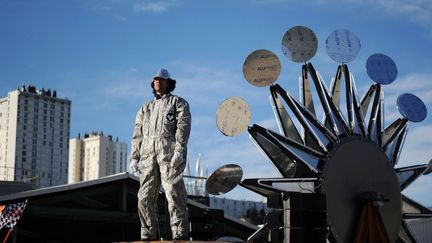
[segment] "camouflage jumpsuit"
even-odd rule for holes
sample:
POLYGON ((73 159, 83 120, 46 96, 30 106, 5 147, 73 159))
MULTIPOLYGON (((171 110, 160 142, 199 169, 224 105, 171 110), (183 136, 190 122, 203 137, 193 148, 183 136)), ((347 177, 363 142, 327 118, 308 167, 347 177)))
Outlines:
POLYGON ((141 239, 158 239, 159 233, 157 215, 157 200, 158 194, 161 184, 165 192, 167 200, 172 234, 173 238, 180 236, 187 237, 189 232, 187 205, 187 194, 182 175, 186 165, 187 145, 191 127, 191 116, 188 103, 183 99, 168 93, 160 98, 143 105, 137 113, 131 149, 131 160, 139 161, 140 165, 140 188, 138 194, 138 211, 141 224, 141 239), (182 159, 176 159, 181 162, 176 165, 171 164, 175 157, 182 159))

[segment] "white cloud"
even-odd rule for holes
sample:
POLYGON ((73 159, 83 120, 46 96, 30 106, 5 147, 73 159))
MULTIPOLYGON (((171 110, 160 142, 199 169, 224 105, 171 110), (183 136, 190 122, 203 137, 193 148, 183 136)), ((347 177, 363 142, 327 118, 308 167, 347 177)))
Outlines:
POLYGON ((404 17, 408 18, 410 21, 423 24, 427 26, 430 26, 432 22, 432 3, 428 0, 342 0, 334 1, 320 0, 311 1, 311 4, 332 5, 349 5, 353 6, 358 5, 364 6, 381 14, 385 14, 389 16, 404 17))
POLYGON ((137 12, 143 12, 162 13, 167 12, 170 8, 175 6, 178 5, 177 1, 166 1, 148 2, 141 1, 139 2, 134 4, 133 6, 133 10, 137 12))
MULTIPOLYGON (((323 6, 339 7, 345 10, 349 7, 355 7, 362 6, 371 14, 378 16, 383 15, 392 16, 396 18, 405 18, 411 22, 421 24, 427 27, 432 27, 432 2, 429 0, 332 0, 311 0, 304 3, 320 9, 323 6)), ((268 5, 281 4, 289 6, 290 0, 256 0, 255 3, 262 5, 268 5)), ((358 12, 358 7, 354 10, 358 12)))
POLYGON ((427 125, 419 126, 416 124, 409 124, 409 129, 407 135, 401 154, 399 161, 398 167, 402 167, 412 165, 423 164, 428 163, 431 158, 432 160, 432 152, 430 149, 432 146, 432 141, 430 137, 432 133, 432 125, 427 125))
POLYGON ((115 18, 123 21, 127 19, 126 15, 137 13, 153 13, 157 14, 164 13, 170 11, 174 7, 180 6, 181 4, 179 0, 155 0, 151 1, 145 0, 109 0, 105 1, 99 0, 95 0, 88 2, 83 3, 98 11, 112 12, 117 14, 114 15, 115 18))
MULTIPOLYGON (((383 91, 388 92, 400 94, 410 92, 415 93, 415 95, 422 99, 426 103, 432 103, 432 84, 431 79, 432 73, 411 73, 399 78, 393 83, 387 86, 383 86, 383 91)), ((395 97, 391 97, 392 99, 395 97)))
POLYGON ((207 151, 205 157, 212 170, 213 170, 225 164, 229 164, 233 163, 241 166, 244 172, 244 178, 268 177, 272 177, 276 176, 276 170, 273 168, 271 163, 249 139, 247 135, 245 135, 238 137, 226 138, 225 140, 218 143, 213 143, 211 149, 207 151))
POLYGON ((105 73, 97 77, 93 78, 95 83, 98 83, 101 89, 102 94, 111 98, 120 99, 137 99, 142 98, 146 95, 151 95, 150 85, 146 86, 145 79, 142 71, 135 68, 130 68, 122 70, 116 70, 105 73))
POLYGON ((426 107, 432 107, 432 82, 429 80, 432 74, 424 73, 411 73, 400 78, 390 85, 381 86, 385 94, 385 117, 387 124, 395 120, 401 116, 397 109, 396 101, 399 96, 404 93, 411 93, 415 95, 421 99, 425 103, 426 107))
POLYGON ((348 0, 345 2, 349 3, 367 5, 376 9, 384 11, 386 14, 396 16, 404 15, 408 17, 411 21, 425 24, 430 26, 432 19, 432 3, 427 0, 401 0, 397 1, 393 0, 348 0))
POLYGON ((271 130, 277 132, 279 132, 279 128, 275 117, 273 116, 270 117, 264 120, 260 121, 255 124, 257 124, 263 127, 271 130))
POLYGON ((415 181, 407 188, 403 191, 403 194, 420 203, 427 207, 432 207, 431 184, 432 186, 432 175, 430 174, 428 175, 424 175, 420 177, 415 181))
POLYGON ((127 17, 119 15, 115 15, 114 18, 121 21, 126 21, 127 19, 127 17))

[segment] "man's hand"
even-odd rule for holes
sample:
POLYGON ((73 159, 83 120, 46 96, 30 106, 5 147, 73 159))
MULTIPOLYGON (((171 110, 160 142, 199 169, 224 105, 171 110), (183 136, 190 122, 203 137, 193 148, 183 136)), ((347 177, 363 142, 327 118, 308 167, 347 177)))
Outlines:
POLYGON ((183 154, 179 152, 175 152, 171 160, 170 167, 173 168, 177 168, 183 161, 183 154))
POLYGON ((138 161, 134 159, 133 158, 130 162, 129 169, 131 172, 131 173, 135 173, 139 170, 138 161))

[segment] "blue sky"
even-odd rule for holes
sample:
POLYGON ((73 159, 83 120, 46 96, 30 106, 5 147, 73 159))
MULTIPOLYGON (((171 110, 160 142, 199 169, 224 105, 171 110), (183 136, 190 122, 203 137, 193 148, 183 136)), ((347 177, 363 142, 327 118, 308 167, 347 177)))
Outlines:
MULTIPOLYGON (((432 84, 430 79, 432 72, 432 2, 427 0, 333 0, 287 1, 282 0, 218 1, 166 0, 156 1, 134 0, 74 0, 66 1, 44 0, 0 0, 0 97, 23 84, 34 84, 37 88, 56 89, 59 97, 66 97, 72 101, 71 137, 93 131, 103 131, 129 144, 132 133, 135 114, 141 104, 152 99, 150 79, 159 67, 166 67, 177 81, 177 88, 174 93, 188 99, 193 116, 193 124, 189 147, 191 161, 202 153, 202 164, 211 172, 223 164, 236 163, 244 167, 244 178, 265 177, 278 177, 277 172, 250 140, 246 133, 236 137, 225 137, 216 129, 215 114, 220 102, 232 96, 240 96, 249 102, 252 115, 251 122, 276 130, 277 126, 268 101, 269 89, 251 86, 243 77, 242 66, 246 57, 254 50, 265 49, 273 51, 281 59, 282 71, 277 83, 296 96, 298 92, 298 78, 301 73, 301 64, 290 62, 281 52, 281 41, 285 32, 292 27, 299 25, 307 26, 315 32, 319 41, 318 52, 311 61, 328 84, 336 71, 337 64, 326 55, 325 46, 326 37, 335 29, 349 29, 360 38, 362 48, 357 58, 348 65, 356 80, 360 98, 372 83, 366 74, 365 65, 367 58, 374 53, 382 53, 391 57, 398 65, 398 77, 394 83, 383 87, 386 105, 386 126, 400 116, 396 109, 395 101, 399 94, 410 92, 421 98, 430 110, 432 99, 432 84)), ((430 114, 423 123, 411 123, 398 166, 427 163, 432 156, 432 122, 430 114)), ((432 206, 432 176, 424 176, 403 192, 427 206, 432 206)), ((257 195, 238 187, 224 196, 231 198, 243 198, 258 199, 257 195)))

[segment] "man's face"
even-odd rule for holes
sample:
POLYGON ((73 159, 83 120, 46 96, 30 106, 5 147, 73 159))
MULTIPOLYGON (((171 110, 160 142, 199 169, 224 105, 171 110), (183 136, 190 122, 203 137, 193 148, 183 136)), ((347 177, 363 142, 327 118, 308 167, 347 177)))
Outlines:
POLYGON ((165 79, 155 77, 153 81, 154 87, 155 90, 157 94, 161 95, 165 94, 167 89, 168 83, 169 82, 165 79))

